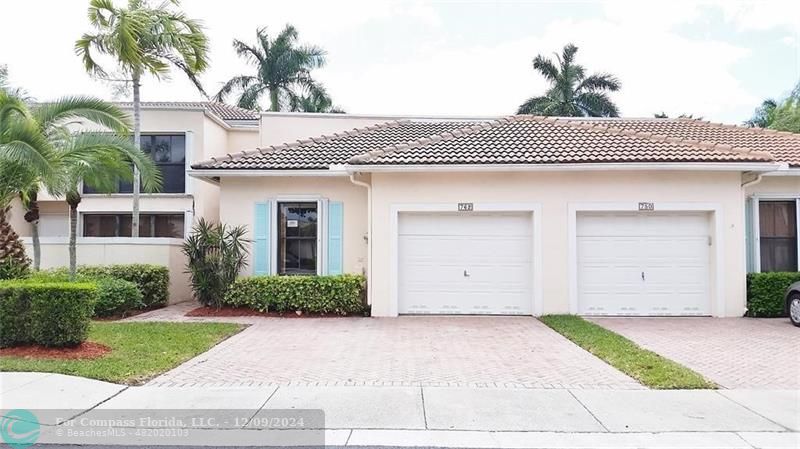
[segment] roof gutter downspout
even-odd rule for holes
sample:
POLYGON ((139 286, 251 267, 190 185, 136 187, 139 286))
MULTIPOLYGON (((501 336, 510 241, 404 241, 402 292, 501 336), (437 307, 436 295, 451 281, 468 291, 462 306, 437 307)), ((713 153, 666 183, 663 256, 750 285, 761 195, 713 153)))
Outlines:
MULTIPOLYGON (((741 186, 744 192, 748 187, 749 187, 757 184, 761 182, 763 179, 765 172, 758 172, 756 177, 752 180, 742 183, 741 186)), ((746 191, 745 194, 746 196, 746 191)))
POLYGON ((368 256, 366 273, 367 277, 367 304, 372 306, 372 295, 373 289, 370 284, 372 280, 371 278, 373 261, 372 248, 373 241, 372 236, 372 193, 371 184, 355 179, 357 172, 352 172, 349 176, 350 183, 366 188, 368 197, 368 226, 367 241, 368 249, 367 247, 368 256))

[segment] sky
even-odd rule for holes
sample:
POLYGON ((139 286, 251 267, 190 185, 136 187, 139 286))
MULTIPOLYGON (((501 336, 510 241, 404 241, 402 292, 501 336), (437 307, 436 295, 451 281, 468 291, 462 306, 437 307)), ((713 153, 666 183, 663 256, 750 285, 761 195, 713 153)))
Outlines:
MULTIPOLYGON (((783 98, 800 79, 800 1, 769 0, 753 1, 721 0, 711 1, 653 0, 623 1, 495 1, 337 0, 307 1, 183 0, 181 6, 189 16, 202 21, 210 40, 211 68, 200 77, 207 91, 214 94, 229 77, 254 71, 231 50, 233 38, 254 43, 256 28, 263 27, 275 34, 289 22, 299 30, 301 42, 321 46, 327 51, 327 65, 312 74, 325 85, 337 105, 354 114, 486 116, 512 114, 526 98, 544 93, 547 83, 532 69, 532 59, 538 54, 550 56, 571 42, 580 47, 576 59, 590 72, 609 72, 621 79, 623 89, 611 95, 625 117, 649 117, 662 110, 671 116, 687 114, 719 122, 742 123, 765 98, 783 98)), ((86 15, 88 0, 3 0, 0 10, 7 19, 0 29, 0 64, 7 64, 12 84, 24 88, 40 102, 63 95, 88 94, 114 100, 113 86, 87 76, 73 49, 75 39, 91 30, 86 15)), ((144 101, 202 100, 200 93, 176 71, 170 80, 145 79, 141 95, 144 101)))

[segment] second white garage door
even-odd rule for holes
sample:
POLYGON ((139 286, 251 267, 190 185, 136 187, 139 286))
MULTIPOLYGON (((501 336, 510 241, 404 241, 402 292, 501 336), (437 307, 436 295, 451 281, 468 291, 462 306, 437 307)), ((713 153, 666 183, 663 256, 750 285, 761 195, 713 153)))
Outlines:
POLYGON ((579 313, 589 315, 710 315, 709 270, 710 246, 709 218, 707 213, 588 213, 577 215, 577 261, 579 313))
POLYGON ((399 314, 521 314, 528 315, 532 313, 532 218, 530 213, 511 214, 449 213, 403 213, 399 215, 398 258, 399 314))

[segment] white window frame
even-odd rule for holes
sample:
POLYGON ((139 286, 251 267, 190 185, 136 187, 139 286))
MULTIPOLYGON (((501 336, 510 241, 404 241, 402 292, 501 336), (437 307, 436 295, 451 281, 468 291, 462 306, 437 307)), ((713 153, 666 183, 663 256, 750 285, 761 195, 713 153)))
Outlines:
MULTIPOLYGON (((532 214, 532 277, 533 281, 531 301, 533 316, 541 316, 543 312, 542 254, 541 234, 542 222, 542 208, 541 203, 504 203, 478 202, 473 204, 473 213, 501 212, 526 212, 532 214)), ((413 203, 411 204, 392 204, 390 210, 390 274, 389 287, 390 293, 389 316, 399 316, 399 217, 400 213, 417 212, 458 212, 458 203, 413 203)))
MULTIPOLYGON (((724 240, 724 226, 722 214, 722 206, 716 203, 665 202, 654 202, 654 212, 707 212, 712 214, 710 228, 714 233, 712 240, 713 261, 714 266, 710 273, 713 278, 709 280, 709 284, 713 291, 710 307, 711 315, 717 317, 726 315, 725 271, 723 267, 725 245, 724 240)), ((568 233, 569 283, 569 309, 571 314, 579 314, 577 262, 577 218, 579 212, 639 212, 639 202, 588 202, 584 203, 568 203, 568 233)))
POLYGON ((327 261, 327 239, 323 237, 327 235, 328 227, 327 220, 329 200, 319 195, 284 195, 270 200, 271 205, 270 210, 269 224, 270 228, 270 274, 274 275, 278 275, 278 256, 279 240, 278 226, 279 204, 289 202, 313 202, 317 204, 317 258, 316 275, 322 275, 328 272, 327 261))
POLYGON ((796 236, 798 260, 797 271, 800 271, 800 196, 796 193, 770 193, 766 194, 755 194, 749 197, 753 200, 752 216, 753 230, 752 229, 753 241, 749 243, 752 245, 754 259, 753 264, 754 272, 761 273, 761 257, 760 234, 760 204, 763 200, 764 202, 775 201, 790 201, 794 199, 796 203, 796 236))

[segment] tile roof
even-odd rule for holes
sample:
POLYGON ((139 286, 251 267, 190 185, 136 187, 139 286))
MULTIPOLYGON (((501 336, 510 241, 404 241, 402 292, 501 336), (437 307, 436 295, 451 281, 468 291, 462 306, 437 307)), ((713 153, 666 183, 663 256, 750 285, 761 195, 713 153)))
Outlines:
POLYGON ((702 162, 767 162, 775 160, 783 162, 800 161, 800 135, 756 130, 686 119, 584 119, 529 116, 519 115, 491 121, 481 120, 407 120, 395 121, 270 147, 243 151, 193 164, 194 169, 252 169, 259 170, 326 169, 333 165, 351 164, 355 165, 508 164, 702 162))
POLYGON ((345 164, 350 158, 372 150, 378 150, 400 142, 405 142, 466 127, 477 122, 473 121, 416 121, 402 120, 388 122, 367 127, 355 129, 285 144, 235 153, 194 164, 191 168, 212 169, 268 169, 272 170, 291 169, 326 169, 333 165, 345 164))
MULTIPOLYGON (((219 102, 208 101, 202 102, 141 102, 142 106, 146 108, 180 108, 203 109, 213 113, 223 120, 229 121, 252 120, 259 120, 260 113, 241 108, 240 107, 219 102)), ((128 108, 132 108, 133 104, 129 102, 116 103, 121 107, 128 108)))
POLYGON ((776 161, 787 163, 794 166, 800 166, 800 134, 757 128, 752 128, 711 122, 695 119, 679 118, 677 119, 594 119, 578 120, 600 127, 621 129, 662 135, 700 142, 714 142, 752 150, 769 152, 776 161))
POLYGON ((529 116, 513 116, 475 125, 462 129, 429 136, 412 141, 402 142, 352 158, 349 162, 353 164, 390 165, 466 164, 520 164, 662 162, 737 162, 772 161, 769 153, 713 142, 694 142, 675 137, 602 126, 587 121, 529 116))

